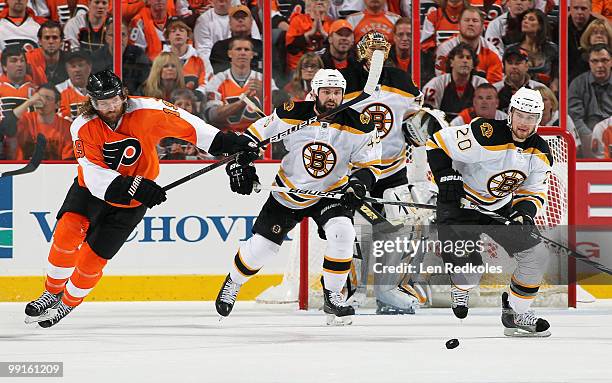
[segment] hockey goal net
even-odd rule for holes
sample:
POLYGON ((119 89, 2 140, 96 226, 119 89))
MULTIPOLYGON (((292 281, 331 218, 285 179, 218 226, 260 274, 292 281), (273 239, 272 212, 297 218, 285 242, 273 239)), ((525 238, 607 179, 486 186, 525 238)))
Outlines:
MULTIPOLYGON (((548 202, 546 208, 536 219, 536 224, 544 236, 569 246, 574 240, 574 234, 571 230, 574 216, 575 141, 571 135, 557 128, 541 127, 537 132, 548 142, 553 159, 552 173, 549 180, 548 202)), ((294 231, 293 237, 300 239, 292 242, 290 254, 281 284, 270 288, 255 299, 260 303, 293 303, 298 302, 301 309, 320 307, 322 300, 320 281, 325 243, 318 237, 316 225, 310 220, 301 223, 294 231)), ((575 306, 576 299, 575 290, 574 261, 548 247, 551 256, 544 282, 534 305, 551 307, 575 306)), ((478 288, 471 292, 470 306, 498 306, 501 291, 507 288, 510 274, 489 274, 485 273, 478 288)), ((447 275, 429 275, 427 287, 428 299, 427 306, 440 307, 448 307, 450 303, 448 280, 447 275)), ((499 246, 493 241, 484 236, 486 250, 482 256, 490 265, 502 265, 504 270, 513 270, 512 264, 514 260, 499 246)), ((432 262, 441 261, 438 256, 432 254, 428 257, 432 262)), ((368 296, 373 294, 370 287, 368 296)), ((409 156, 409 166, 413 159, 409 156)))

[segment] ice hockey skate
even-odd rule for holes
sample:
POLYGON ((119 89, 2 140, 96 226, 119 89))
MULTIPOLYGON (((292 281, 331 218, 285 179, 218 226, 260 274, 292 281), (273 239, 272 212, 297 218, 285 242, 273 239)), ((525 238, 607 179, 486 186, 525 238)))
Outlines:
POLYGON ((501 320, 504 327, 504 335, 515 337, 548 337, 552 334, 548 331, 550 324, 545 319, 539 318, 535 315, 533 310, 529 310, 523 314, 518 314, 510 307, 508 299, 508 293, 505 291, 502 295, 502 313, 501 320))
POLYGON ((26 305, 25 312, 26 316, 25 321, 27 324, 41 321, 40 317, 44 315, 47 310, 57 305, 61 298, 61 294, 53 294, 45 290, 42 295, 38 298, 30 302, 26 305))
POLYGON ((327 325, 341 326, 352 324, 352 316, 356 313, 353 307, 346 305, 345 298, 341 292, 333 292, 325 288, 323 281, 323 277, 321 277, 321 283, 323 287, 324 305, 324 311, 327 315, 326 321, 327 325))
POLYGON ((70 313, 75 307, 69 306, 60 300, 56 307, 48 309, 47 314, 49 315, 49 319, 42 321, 38 322, 39 326, 45 328, 51 327, 58 323, 62 319, 70 313))
POLYGON ((460 289, 453 285, 452 285, 450 290, 451 298, 451 307, 455 316, 460 319, 463 319, 467 317, 469 306, 469 291, 460 289))
POLYGON ((227 317, 231 312, 233 308, 237 296, 240 289, 241 285, 231 280, 230 274, 228 274, 218 295, 215 302, 215 306, 218 313, 220 315, 223 317, 227 317))
POLYGON ((397 287, 392 289, 383 291, 377 291, 376 298, 377 307, 376 314, 381 315, 392 315, 415 314, 417 308, 419 304, 419 300, 405 290, 405 289, 399 287, 397 287))

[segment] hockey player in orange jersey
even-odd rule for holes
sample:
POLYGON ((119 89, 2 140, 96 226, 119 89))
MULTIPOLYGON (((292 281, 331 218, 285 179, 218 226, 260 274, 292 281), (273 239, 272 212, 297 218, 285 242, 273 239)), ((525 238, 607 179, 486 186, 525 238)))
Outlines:
MULTIPOLYGON (((195 116, 167 102, 147 97, 129 97, 121 81, 113 72, 106 70, 90 76, 87 84, 88 100, 71 126, 74 153, 78 162, 78 174, 58 214, 58 219, 49 255, 44 294, 26 305, 26 322, 38 322, 41 327, 52 327, 80 304, 101 278, 106 264, 119 250, 147 210, 166 201, 166 192, 155 181, 159 172, 159 163, 155 146, 162 137, 171 136, 183 139, 214 155, 244 151, 257 152, 256 146, 246 137, 223 133, 195 116)), ((236 189, 235 180, 245 176, 241 172, 247 167, 251 176, 255 175, 253 167, 236 166, 231 174, 232 190, 236 189)))

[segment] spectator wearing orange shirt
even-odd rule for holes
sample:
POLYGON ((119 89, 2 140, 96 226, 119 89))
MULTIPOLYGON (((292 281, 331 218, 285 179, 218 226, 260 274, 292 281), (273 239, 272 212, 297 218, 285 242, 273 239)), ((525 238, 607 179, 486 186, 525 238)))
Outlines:
POLYGON ((36 93, 20 106, 14 109, 13 113, 17 119, 17 145, 16 160, 30 159, 36 145, 36 137, 40 132, 46 137, 47 143, 43 157, 44 160, 66 160, 74 158, 72 147, 72 139, 70 131, 70 120, 57 114, 60 99, 60 95, 52 85, 43 84, 36 93), (35 111, 27 111, 31 106, 35 111))
POLYGON ((353 25, 355 41, 359 41, 362 37, 370 31, 376 31, 382 33, 388 42, 393 43, 393 29, 396 22, 400 17, 399 15, 391 12, 385 11, 386 0, 364 0, 365 4, 365 9, 361 12, 356 13, 348 16, 347 21, 353 25))
POLYGON ((421 35, 421 47, 423 51, 435 51, 436 47, 448 39, 454 37, 459 31, 459 18, 463 9, 470 4, 465 0, 440 0, 440 5, 438 9, 432 8, 427 14, 422 26, 421 35))
POLYGON ((27 7, 27 0, 6 0, 7 7, 0 14, 0 50, 4 50, 4 48, 10 45, 17 45, 21 47, 26 51, 37 47, 37 34, 40 26, 46 19, 36 16, 33 10, 27 7))
POLYGON ((144 50, 151 61, 155 59, 162 50, 165 40, 163 34, 164 27, 167 21, 168 17, 175 16, 175 11, 168 8, 167 0, 149 0, 147 7, 142 8, 130 23, 129 44, 136 45, 144 50))
POLYGON ((328 39, 329 43, 325 49, 320 55, 325 68, 330 69, 343 69, 350 65, 357 64, 354 51, 354 36, 352 26, 348 21, 340 19, 333 22, 331 26, 328 39))
POLYGON ((78 115, 78 107, 87 100, 87 94, 86 87, 89 76, 91 74, 92 66, 90 55, 82 51, 74 51, 69 54, 66 60, 66 69, 69 79, 55 86, 60 94, 60 115, 70 119, 75 119, 78 115))
MULTIPOLYGON (((262 109, 263 91, 262 83, 263 77, 262 73, 251 70, 251 61, 253 57, 253 47, 250 39, 243 37, 235 37, 230 43, 230 48, 228 52, 231 62, 230 68, 225 71, 215 74, 206 87, 207 104, 204 111, 204 115, 207 121, 222 130, 227 129, 242 132, 247 129, 249 125, 259 118, 256 112, 247 107, 245 102, 238 98, 245 92, 258 107, 262 109)), ((274 105, 277 91, 276 85, 272 81, 273 99, 274 105)))
POLYGON ((592 0, 592 8, 593 12, 601 15, 607 18, 608 21, 612 22, 612 2, 609 1, 611 0, 592 0))
POLYGON ((88 4, 87 0, 45 0, 47 9, 42 12, 37 12, 38 16, 44 17, 57 22, 64 26, 69 19, 76 16, 81 13, 85 14, 88 10, 88 4))
POLYGON ((286 34, 287 60, 287 66, 289 71, 295 70, 299 59, 305 52, 314 52, 322 49, 327 38, 333 20, 327 14, 329 6, 329 0, 306 0, 305 13, 301 14, 293 14, 290 19, 289 28, 286 34))
POLYGON ((213 75, 213 70, 208 60, 202 60, 198 55, 196 50, 190 42, 193 37, 192 29, 179 19, 173 19, 168 22, 164 31, 164 38, 169 44, 163 48, 163 52, 171 52, 178 56, 183 66, 183 75, 185 86, 192 91, 200 88, 203 95, 203 88, 213 75))
MULTIPOLYGON (((31 81, 31 77, 25 73, 27 65, 23 49, 16 45, 6 47, 2 52, 0 60, 3 73, 0 77, 0 101, 2 116, 5 117, 14 109, 26 101, 34 93, 35 88, 31 81)), ((17 145, 17 141, 15 137, 4 137, 3 141, 0 145, 0 159, 15 159, 17 145)))
POLYGON ((65 63, 66 53, 62 50, 63 32, 59 23, 55 21, 47 21, 41 25, 38 34, 39 43, 40 47, 26 52, 26 59, 31 71, 33 83, 38 86, 47 83, 55 85, 66 80, 68 76, 65 67, 65 63))
POLYGON ((396 23, 393 30, 394 40, 393 38, 394 43, 390 51, 389 58, 396 67, 408 73, 411 73, 411 60, 412 38, 412 32, 411 19, 408 17, 401 17, 396 23))
POLYGON ((496 48, 482 37, 484 29, 484 17, 480 11, 474 7, 469 6, 464 8, 460 16, 459 23, 459 35, 448 40, 439 46, 436 52, 436 76, 445 73, 447 57, 448 53, 456 46, 462 42, 469 44, 477 54, 478 58, 478 65, 476 68, 476 74, 486 78, 491 84, 503 80, 503 67, 501 57, 496 48))
POLYGON ((499 100, 496 88, 492 85, 488 83, 482 83, 474 90, 473 106, 462 110, 450 123, 451 126, 459 126, 469 124, 474 118, 479 117, 489 119, 503 120, 507 118, 507 113, 497 109, 499 105, 499 100))

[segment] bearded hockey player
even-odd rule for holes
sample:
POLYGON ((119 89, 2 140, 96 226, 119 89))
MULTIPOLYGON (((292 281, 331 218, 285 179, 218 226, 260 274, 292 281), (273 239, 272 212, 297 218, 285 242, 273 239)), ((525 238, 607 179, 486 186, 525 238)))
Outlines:
MULTIPOLYGON (((553 161, 547 142, 536 133, 543 114, 544 104, 539 92, 522 87, 512 96, 507 121, 477 118, 467 125, 439 129, 436 123, 429 125, 431 136, 427 143, 427 155, 429 164, 439 190, 437 205, 438 235, 440 241, 477 241, 483 232, 488 235, 513 256, 517 263, 510 282, 509 291, 502 294, 502 322, 507 336, 549 336, 549 322, 536 316, 530 307, 542 282, 548 258, 548 252, 543 244, 529 235, 537 229, 534 224, 534 217, 546 205, 548 188, 547 181, 553 161), (474 209, 461 209, 463 198, 487 210, 493 211, 507 218, 513 225, 502 225, 474 209)), ((468 315, 469 290, 478 284, 482 274, 456 274, 450 274, 452 307, 455 316, 462 319, 468 315)), ((473 252, 467 256, 443 251, 442 256, 444 262, 458 266, 483 264, 479 253, 473 252)))
POLYGON ((75 155, 78 162, 78 173, 57 216, 58 220, 49 254, 45 290, 39 298, 26 305, 26 322, 38 322, 41 327, 52 327, 79 305, 100 280, 107 262, 114 257, 147 210, 166 201, 166 192, 155 181, 160 170, 156 147, 162 137, 175 137, 185 140, 214 155, 244 151, 259 152, 248 138, 222 132, 193 115, 162 100, 145 97, 130 97, 121 81, 113 72, 106 70, 90 75, 87 86, 88 100, 81 109, 81 115, 70 125, 75 155))
MULTIPOLYGON (((381 174, 370 194, 374 197, 413 202, 406 169, 407 149, 405 138, 402 132, 402 122, 409 119, 414 113, 421 109, 423 98, 422 94, 407 74, 398 68, 384 67, 379 81, 379 85, 371 96, 352 107, 357 110, 368 114, 375 124, 382 147, 381 165, 377 166, 381 174)), ((378 273, 374 272, 374 288, 377 304, 377 314, 414 314, 419 301, 403 288, 398 286, 404 274, 378 273)), ((348 80, 345 99, 349 100, 357 96, 365 85, 372 55, 375 50, 384 50, 386 59, 389 53, 390 47, 383 34, 372 31, 364 35, 357 45, 357 55, 361 66, 345 68, 342 73, 348 80)), ((402 207, 387 205, 383 209, 387 220, 403 222, 404 226, 400 231, 387 234, 377 232, 373 229, 373 240, 377 241, 402 237, 415 238, 417 222, 414 218, 414 212, 402 207)), ((367 281, 368 263, 374 261, 369 258, 369 251, 364 251, 364 264, 359 288, 351 301, 358 306, 364 298, 365 281, 367 281)), ((385 266, 398 266, 406 255, 402 252, 386 252, 383 256, 375 261, 385 266)))
MULTIPOLYGON (((286 137, 282 142, 288 152, 282 160, 273 185, 322 191, 345 191, 343 200, 323 199, 309 195, 273 192, 264 205, 253 227, 253 236, 241 245, 234 259, 234 263, 219 292, 216 302, 217 312, 224 317, 229 315, 234 305, 239 289, 273 257, 277 254, 286 234, 305 217, 311 217, 317 223, 320 237, 328 241, 324 256, 322 281, 324 297, 324 311, 327 315, 327 323, 333 325, 351 324, 354 308, 345 304, 345 298, 341 291, 347 279, 352 260, 355 231, 352 220, 356 208, 363 204, 362 199, 374 183, 379 172, 376 166, 380 165, 380 147, 373 124, 368 114, 361 114, 352 109, 348 108, 323 121, 313 123, 286 137)), ((338 70, 320 69, 312 80, 312 95, 315 101, 289 102, 278 108, 270 116, 260 119, 249 127, 245 134, 257 143, 302 122, 339 106, 342 102, 346 81, 338 70)))

